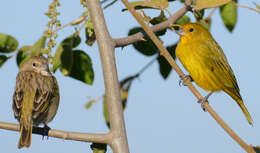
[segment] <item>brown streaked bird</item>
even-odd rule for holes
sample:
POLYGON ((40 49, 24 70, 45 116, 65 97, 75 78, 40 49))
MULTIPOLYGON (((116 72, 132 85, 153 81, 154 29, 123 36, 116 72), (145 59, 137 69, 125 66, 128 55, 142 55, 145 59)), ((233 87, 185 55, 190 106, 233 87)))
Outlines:
POLYGON ((48 65, 48 61, 45 57, 41 56, 34 56, 25 62, 21 65, 20 70, 17 76, 16 81, 15 91, 13 97, 13 109, 15 118, 19 121, 20 125, 20 138, 18 144, 18 148, 26 147, 30 147, 31 144, 32 128, 33 125, 38 125, 42 123, 46 126, 51 121, 52 121, 57 111, 59 103, 59 88, 56 80, 54 76, 50 73, 48 65))

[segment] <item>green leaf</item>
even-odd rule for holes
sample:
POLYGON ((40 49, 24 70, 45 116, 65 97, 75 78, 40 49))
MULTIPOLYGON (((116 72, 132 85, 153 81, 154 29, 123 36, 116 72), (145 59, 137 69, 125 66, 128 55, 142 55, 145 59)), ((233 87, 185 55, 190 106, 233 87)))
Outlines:
POLYGON ((81 81, 87 84, 92 85, 93 83, 94 77, 94 73, 92 65, 92 62, 89 56, 84 52, 80 50, 76 50, 74 51, 73 52, 73 64, 70 75, 69 76, 73 78, 81 81))
POLYGON ((92 143, 91 146, 90 146, 93 151, 93 153, 106 153, 107 149, 107 145, 105 144, 96 143, 92 143))
POLYGON ((190 19, 187 15, 183 15, 182 17, 178 19, 175 23, 179 25, 183 25, 190 22, 190 19))
MULTIPOLYGON (((144 37, 145 41, 140 41, 133 43, 133 45, 136 50, 142 54, 147 56, 151 56, 157 53, 158 51, 157 47, 156 46, 149 37, 146 36, 144 37)), ((138 27, 134 27, 136 28, 132 28, 129 32, 128 35, 131 35, 137 33, 144 30, 141 29, 143 28, 138 27)))
POLYGON ((4 55, 0 55, 0 67, 2 67, 2 66, 8 59, 8 57, 4 55))
MULTIPOLYGON (((231 2, 225 5, 220 7, 220 15, 221 13, 222 20, 227 29, 228 29, 231 33, 234 28, 236 24, 237 20, 237 8, 238 7, 234 6, 231 2)), ((236 0, 233 1, 237 2, 236 0)))
POLYGON ((253 146, 253 148, 256 153, 260 153, 260 146, 253 146))
MULTIPOLYGON (((168 5, 168 0, 151 0, 147 2, 145 1, 140 1, 130 2, 130 4, 133 8, 134 6, 134 9, 138 10, 139 9, 147 9, 145 8, 154 9, 158 9, 163 10, 167 8, 168 8, 169 4, 168 5)), ((128 9, 124 9, 121 11, 125 11, 128 9)))
POLYGON ((232 0, 195 0, 193 5, 194 5, 194 9, 199 10, 206 8, 210 8, 217 7, 228 3, 232 0))
POLYGON ((18 66, 19 68, 23 62, 30 58, 30 51, 32 47, 32 46, 27 45, 25 46, 24 46, 20 48, 16 57, 16 62, 18 66))
POLYGON ((46 37, 44 36, 43 35, 40 39, 35 42, 31 49, 31 56, 37 56, 42 55, 43 52, 42 52, 45 46, 46 42, 46 37))
POLYGON ((5 34, 1 33, 0 34, 0 52, 3 53, 8 53, 12 52, 16 50, 18 46, 18 42, 15 38, 10 35, 5 34))
POLYGON ((70 75, 71 67, 72 69, 73 60, 73 56, 72 49, 76 47, 80 44, 81 40, 79 36, 77 35, 72 35, 65 39, 61 42, 56 50, 53 60, 53 69, 54 73, 59 67, 61 71, 65 76, 66 76, 70 75))
MULTIPOLYGON (((159 69, 160 73, 164 79, 167 79, 172 69, 171 65, 168 62, 163 56, 159 56, 157 60, 159 64, 159 69)), ((173 44, 175 45, 168 46, 167 49, 168 51, 174 59, 176 58, 175 54, 175 50, 177 46, 177 44, 173 44)))

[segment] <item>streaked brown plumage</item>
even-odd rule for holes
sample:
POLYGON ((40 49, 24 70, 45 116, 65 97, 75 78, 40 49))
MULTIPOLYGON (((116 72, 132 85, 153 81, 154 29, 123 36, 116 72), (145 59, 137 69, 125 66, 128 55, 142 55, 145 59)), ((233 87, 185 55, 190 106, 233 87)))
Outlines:
POLYGON ((22 64, 19 72, 16 79, 16 84, 15 91, 13 97, 13 109, 15 118, 19 121, 20 125, 20 137, 18 145, 18 148, 28 147, 31 145, 32 125, 38 125, 42 123, 46 125, 48 122, 52 121, 57 111, 59 103, 59 90, 57 82, 54 76, 49 72, 48 61, 45 57, 41 56, 36 56, 31 58, 22 64))

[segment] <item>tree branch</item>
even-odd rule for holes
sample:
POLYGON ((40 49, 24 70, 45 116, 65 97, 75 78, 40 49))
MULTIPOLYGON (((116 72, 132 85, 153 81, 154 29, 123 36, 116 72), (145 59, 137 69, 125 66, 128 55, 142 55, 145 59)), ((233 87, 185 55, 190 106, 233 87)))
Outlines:
POLYGON ((98 44, 102 66, 106 92, 106 97, 108 108, 110 123, 110 131, 112 135, 112 142, 109 143, 112 148, 114 153, 129 153, 128 144, 126 134, 124 119, 123 115, 123 111, 121 99, 119 83, 116 69, 114 52, 115 46, 114 42, 109 33, 106 25, 100 2, 99 0, 86 0, 89 8, 89 12, 94 25, 94 29, 98 43, 98 44))
MULTIPOLYGON (((173 68, 177 73, 180 77, 185 75, 184 74, 183 71, 182 71, 168 52, 161 42, 156 36, 148 25, 144 23, 142 18, 129 3, 127 0, 122 0, 127 9, 128 9, 142 27, 147 34, 152 40, 158 48, 160 50, 160 54, 166 58, 166 59, 173 68)), ((254 150, 247 144, 230 128, 217 114, 212 108, 209 104, 210 103, 205 103, 204 107, 206 111, 208 111, 210 114, 219 124, 238 144, 245 150, 249 153, 254 153, 254 150)), ((190 90, 195 96, 198 100, 201 100, 203 97, 193 85, 188 78, 187 80, 186 78, 185 83, 190 90)), ((191 4, 191 1, 189 0, 186 1, 186 5, 188 8, 191 4)))
MULTIPOLYGON (((186 7, 189 5, 186 5, 172 15, 171 16, 168 20, 161 23, 155 25, 151 27, 151 29, 154 33, 155 32, 168 28, 171 25, 176 22, 176 20, 183 16, 189 9, 191 7, 186 7)), ((142 31, 127 37, 121 38, 116 38, 114 39, 115 45, 115 47, 123 47, 135 43, 133 42, 142 41, 144 36, 145 36, 145 32, 142 31)))
MULTIPOLYGON (((58 138, 65 140, 72 140, 88 142, 102 143, 106 143, 107 144, 110 140, 111 142, 112 136, 111 138, 111 133, 105 134, 98 134, 86 133, 74 132, 59 130, 58 130, 53 129, 49 130, 48 136, 58 138)), ((11 123, 5 122, 0 122, 0 129, 3 129, 15 131, 19 131, 19 126, 20 125, 11 123)), ((38 133, 37 133, 33 133, 35 134, 42 135, 38 133)))

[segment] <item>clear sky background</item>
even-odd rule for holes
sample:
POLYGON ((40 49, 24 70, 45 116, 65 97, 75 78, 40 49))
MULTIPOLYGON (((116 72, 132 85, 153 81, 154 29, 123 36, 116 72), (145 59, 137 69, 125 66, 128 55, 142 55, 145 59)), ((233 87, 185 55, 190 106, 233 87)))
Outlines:
MULTIPOLYGON (((159 73, 158 63, 156 62, 132 84, 129 95, 128 103, 125 113, 125 119, 130 152, 134 153, 185 152, 203 153, 236 152, 243 152, 239 145, 231 139, 217 123, 212 119, 208 113, 203 112, 196 99, 187 88, 178 86, 179 78, 173 70, 168 79, 164 80, 159 73)), ((239 8, 237 25, 232 33, 228 32, 221 21, 218 10, 214 13, 211 31, 213 36, 222 47, 236 76, 245 104, 252 116, 254 121, 253 128, 248 124, 242 112, 233 99, 223 92, 217 93, 210 97, 210 104, 223 119, 249 144, 260 145, 260 93, 259 88, 260 62, 259 31, 260 23, 258 14, 243 8, 239 8)), ((103 78, 97 43, 90 48, 82 42, 79 48, 87 52, 92 60, 95 73, 95 78, 93 87, 68 77, 64 77, 58 70, 55 74, 60 87, 61 100, 58 112, 55 119, 48 125, 54 129, 82 132, 100 132, 104 133, 108 131, 103 118, 102 102, 95 103, 90 110, 84 109, 89 97, 96 98, 104 94, 103 78)), ((29 0, 25 1, 13 0, 11 1, 2 1, 0 7, 0 33, 6 33, 15 37, 19 42, 19 47, 33 44, 42 34, 45 29, 48 19, 44 14, 52 0, 29 0)), ((19 133, 0 129, 0 140, 1 152, 20 153, 25 152, 32 153, 61 152, 65 153, 78 152, 92 152, 88 143, 52 138, 43 141, 41 136, 33 134, 31 147, 27 149, 17 150, 19 133)), ((0 121, 19 123, 13 118, 12 103, 12 96, 14 91, 15 81, 18 69, 14 58, 4 64, 0 71, 0 97, 1 101, 0 112, 0 121)), ((146 57, 134 50, 132 46, 128 46, 123 49, 116 49, 116 57, 119 79, 122 79, 137 72, 154 57, 146 57)), ((109 30, 113 38, 125 37, 130 29, 138 24, 128 12, 122 13, 123 4, 120 2, 104 11, 109 30)), ((62 6, 58 9, 61 13, 60 18, 63 25, 79 17, 84 10, 78 1, 61 1, 62 6)), ((163 37, 166 46, 172 44, 178 40, 178 36, 172 32, 167 32, 167 36, 163 37)), ((74 28, 70 27, 60 31, 58 40, 59 42, 67 36, 74 32, 74 28)), ((176 2, 171 4, 170 11, 175 13, 181 4, 176 2)), ((245 1, 239 1, 243 4, 253 6, 251 2, 245 1)), ((84 34, 82 30, 82 37, 84 42, 84 34)), ((200 90, 205 95, 204 91, 200 90)))

